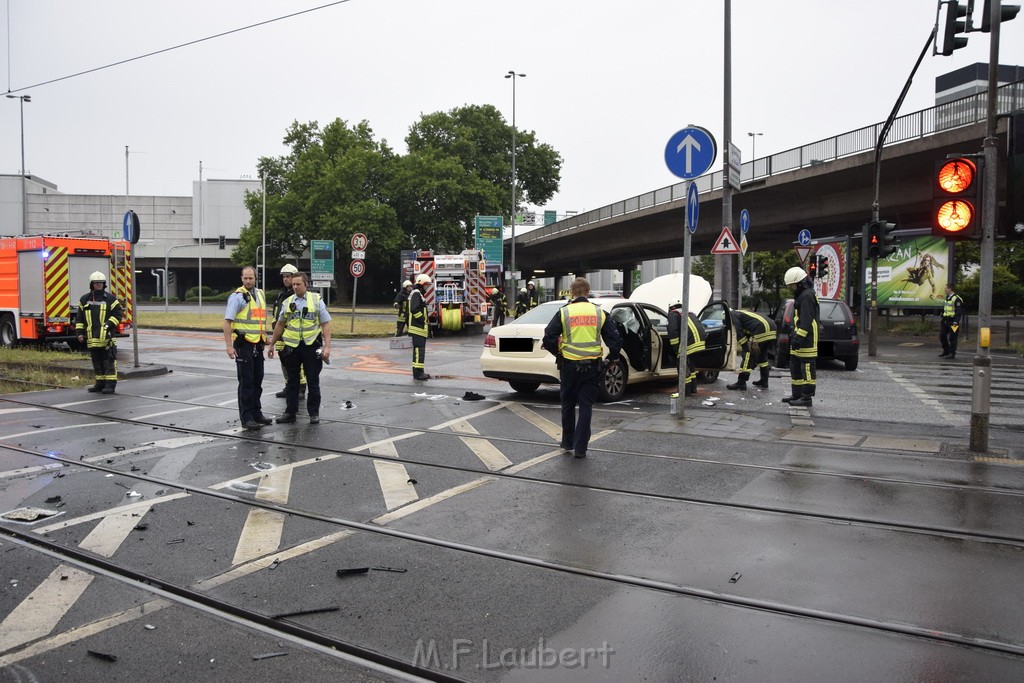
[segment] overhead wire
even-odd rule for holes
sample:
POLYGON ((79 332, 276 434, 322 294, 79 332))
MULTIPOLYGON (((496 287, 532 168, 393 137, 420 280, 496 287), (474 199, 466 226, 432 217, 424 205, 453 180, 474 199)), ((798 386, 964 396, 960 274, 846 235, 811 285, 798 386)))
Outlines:
MULTIPOLYGON (((352 0, 337 0, 326 4, 244 26, 154 51, 71 74, 14 89, 8 89, 8 93, 15 93, 51 84, 100 71, 161 54, 244 31, 276 22, 350 2, 352 0)), ((7 82, 10 84, 10 77, 7 82)))

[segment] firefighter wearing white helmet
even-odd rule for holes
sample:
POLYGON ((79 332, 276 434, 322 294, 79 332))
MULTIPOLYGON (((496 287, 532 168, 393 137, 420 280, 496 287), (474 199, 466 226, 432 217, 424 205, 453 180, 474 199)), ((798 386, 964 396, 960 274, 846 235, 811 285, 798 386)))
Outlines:
POLYGON ((408 316, 408 305, 409 295, 414 284, 407 278, 403 283, 394 300, 393 306, 396 310, 396 330, 395 337, 400 337, 404 335, 408 316))
POLYGON ((529 289, 525 286, 520 289, 515 301, 515 313, 516 317, 522 316, 529 308, 529 289))
MULTIPOLYGON (((707 335, 704 327, 695 314, 687 311, 687 346, 685 395, 696 395, 696 372, 692 354, 705 350, 707 335)), ((676 300, 670 307, 668 313, 667 331, 670 348, 675 364, 678 365, 679 351, 681 340, 683 309, 681 300, 676 300)))
POLYGON ((532 309, 539 305, 539 293, 533 280, 527 282, 527 291, 528 295, 527 310, 532 309))
MULTIPOLYGON (((298 272, 297 266, 287 263, 281 267, 280 272, 282 279, 282 288, 278 293, 271 311, 269 322, 271 330, 280 316, 283 302, 293 294, 292 279, 298 272)), ((282 361, 281 366, 282 373, 285 380, 285 387, 274 395, 278 398, 286 398, 288 387, 288 374, 287 369, 282 361)), ((306 389, 306 379, 304 369, 300 364, 300 375, 299 398, 304 400, 306 389)), ((280 341, 275 344, 275 350, 279 353, 284 347, 284 342, 280 341)))
POLYGON ((413 343, 413 357, 412 361, 413 379, 418 380, 428 380, 432 377, 425 372, 425 357, 426 341, 429 334, 429 323, 427 305, 425 294, 427 286, 432 282, 428 275, 421 273, 415 279, 415 284, 410 292, 408 302, 407 327, 413 343))
POLYGON ((816 365, 818 341, 818 322, 820 318, 819 305, 812 281, 804 270, 798 267, 793 267, 786 271, 783 281, 793 289, 794 301, 792 330, 790 334, 790 367, 792 382, 791 396, 781 400, 793 406, 811 407, 816 393, 816 365))
POLYGON ((75 327, 79 344, 86 344, 90 354, 95 376, 94 386, 87 388, 89 392, 115 393, 117 378, 115 335, 123 315, 123 308, 120 301, 106 290, 107 277, 103 272, 97 271, 90 274, 90 291, 81 297, 75 319, 75 327))

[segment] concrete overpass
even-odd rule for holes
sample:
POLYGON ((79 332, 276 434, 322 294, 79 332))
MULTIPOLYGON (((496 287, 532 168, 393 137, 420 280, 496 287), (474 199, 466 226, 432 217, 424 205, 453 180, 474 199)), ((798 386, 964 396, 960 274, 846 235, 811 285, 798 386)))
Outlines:
MULTIPOLYGON (((882 123, 746 163, 742 169, 742 191, 733 193, 734 229, 738 226, 739 212, 745 208, 751 213, 750 252, 775 250, 792 246, 800 229, 807 227, 815 238, 856 234, 870 218, 874 192, 874 146, 882 123)), ((683 221, 686 183, 679 183, 556 222, 516 237, 516 264, 526 278, 539 269, 548 277, 606 269, 631 269, 644 260, 683 256, 683 221)), ((933 162, 950 153, 980 153, 985 132, 985 94, 980 94, 896 118, 882 155, 880 202, 880 216, 904 229, 931 227, 933 162)), ((693 255, 708 254, 722 227, 722 171, 697 178, 701 201, 700 220, 692 244, 693 255)), ((1024 81, 1003 85, 998 92, 1000 114, 1024 108, 1024 81)), ((1005 202, 1005 158, 1000 158, 1000 204, 1005 202)), ((1000 151, 1005 154, 1007 119, 999 119, 1000 151)))

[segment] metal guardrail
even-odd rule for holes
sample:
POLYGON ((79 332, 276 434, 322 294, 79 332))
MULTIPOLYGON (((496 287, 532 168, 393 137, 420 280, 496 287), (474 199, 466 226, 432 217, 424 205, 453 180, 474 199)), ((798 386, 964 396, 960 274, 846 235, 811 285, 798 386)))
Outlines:
MULTIPOLYGON (((875 124, 741 164, 741 183, 824 163, 874 149, 878 135, 884 123, 875 124)), ((987 105, 987 92, 966 97, 895 118, 886 141, 886 146, 985 121, 987 105)), ((582 226, 677 200, 685 200, 686 185, 684 181, 566 218, 523 234, 517 241, 522 244, 561 233, 582 226)), ((1004 114, 1024 107, 1024 80, 1000 86, 997 90, 997 113, 1004 114)), ((700 194, 722 188, 723 171, 717 171, 695 178, 700 194)))

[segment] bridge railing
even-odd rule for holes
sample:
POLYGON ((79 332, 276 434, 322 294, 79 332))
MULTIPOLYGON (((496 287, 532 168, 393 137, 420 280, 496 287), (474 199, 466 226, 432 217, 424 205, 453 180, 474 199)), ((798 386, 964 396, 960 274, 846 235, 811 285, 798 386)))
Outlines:
MULTIPOLYGON (((874 149, 883 123, 878 123, 741 164, 741 181, 745 183, 757 179, 820 164, 874 149)), ((887 137, 886 146, 952 129, 976 124, 986 119, 987 92, 973 95, 895 118, 887 137)), ((592 223, 678 200, 685 200, 686 182, 681 182, 579 214, 522 234, 517 241, 526 243, 592 223)), ((1024 80, 1000 86, 997 90, 997 113, 1002 114, 1024 108, 1024 80)), ((704 193, 721 188, 723 184, 723 171, 715 171, 695 179, 699 192, 704 193)))

